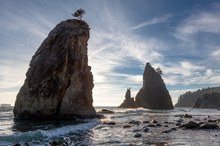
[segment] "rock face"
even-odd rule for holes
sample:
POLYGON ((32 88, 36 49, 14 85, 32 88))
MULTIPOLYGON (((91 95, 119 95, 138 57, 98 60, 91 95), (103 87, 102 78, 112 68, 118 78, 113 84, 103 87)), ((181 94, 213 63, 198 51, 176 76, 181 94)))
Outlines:
POLYGON ((125 96, 125 100, 123 102, 119 107, 120 108, 137 108, 136 101, 135 103, 134 98, 131 98, 131 93, 130 89, 127 89, 125 96))
POLYGON ((30 63, 30 67, 26 74, 26 79, 17 96, 14 109, 15 118, 20 119, 40 119, 44 120, 51 119, 65 119, 74 117, 91 118, 96 116, 95 110, 92 104, 93 103, 92 94, 92 90, 94 86, 93 81, 93 76, 91 72, 91 68, 88 64, 87 47, 87 42, 89 38, 89 27, 87 23, 80 20, 70 19, 60 23, 50 32, 48 36, 43 42, 33 57, 30 63))
POLYGON ((220 93, 212 93, 208 94, 209 93, 205 94, 201 97, 197 99, 195 103, 194 108, 208 108, 219 109, 220 107, 220 93))
POLYGON ((136 102, 138 107, 142 107, 152 109, 173 109, 173 105, 168 91, 162 79, 160 74, 154 70, 149 63, 146 63, 145 69, 143 77, 143 86, 137 94, 135 98, 136 102))
POLYGON ((179 107, 192 107, 194 106, 196 101, 204 95, 207 94, 216 93, 220 93, 220 87, 214 87, 210 88, 200 89, 194 92, 191 92, 189 91, 182 95, 180 95, 180 98, 179 96, 178 101, 176 105, 174 106, 179 107))

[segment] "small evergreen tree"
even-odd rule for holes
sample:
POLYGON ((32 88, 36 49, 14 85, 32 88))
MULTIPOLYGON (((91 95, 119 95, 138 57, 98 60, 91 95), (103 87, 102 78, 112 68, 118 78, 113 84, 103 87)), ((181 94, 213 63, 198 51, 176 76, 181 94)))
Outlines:
POLYGON ((80 8, 81 9, 75 10, 77 11, 73 14, 72 12, 71 14, 74 16, 72 17, 77 17, 81 20, 83 15, 86 13, 85 10, 84 10, 80 8))
POLYGON ((162 75, 162 71, 159 66, 156 70, 157 73, 161 75, 162 75))

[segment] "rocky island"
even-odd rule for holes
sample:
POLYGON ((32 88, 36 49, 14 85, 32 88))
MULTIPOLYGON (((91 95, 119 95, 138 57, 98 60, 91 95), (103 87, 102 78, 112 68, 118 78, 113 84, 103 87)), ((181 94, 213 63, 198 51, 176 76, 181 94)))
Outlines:
POLYGON ((92 118, 96 116, 96 112, 92 104, 93 103, 92 94, 92 90, 94 86, 93 81, 93 76, 91 72, 91 68, 88 64, 87 46, 87 42, 89 38, 89 27, 87 23, 81 20, 69 19, 60 23, 52 30, 31 59, 30 66, 26 74, 26 78, 24 84, 17 95, 14 110, 14 115, 16 119, 35 119, 39 120, 58 119, 71 119, 75 117, 86 118, 92 118))
POLYGON ((203 95, 199 98, 196 101, 194 105, 194 108, 207 108, 216 109, 220 109, 220 93, 212 92, 214 93, 207 93, 203 95))
POLYGON ((131 93, 130 89, 131 88, 127 89, 125 96, 125 100, 123 102, 118 108, 137 108, 136 101, 135 103, 134 98, 131 97, 131 93))
MULTIPOLYGON (((197 91, 191 92, 189 91, 184 94, 179 96, 178 101, 175 106, 176 107, 197 107, 197 108, 200 106, 197 106, 201 101, 198 100, 205 99, 203 102, 207 102, 208 105, 210 100, 209 101, 207 100, 206 99, 206 98, 210 98, 212 95, 212 93, 216 93, 214 94, 220 93, 220 87, 208 87, 210 88, 198 89, 197 91)), ((209 106, 212 107, 212 106, 213 105, 209 106)))
POLYGON ((145 70, 143 76, 143 86, 139 91, 136 96, 135 99, 136 102, 138 107, 142 107, 150 109, 173 109, 173 106, 171 98, 169 94, 168 90, 167 90, 162 78, 161 77, 160 73, 155 71, 155 69, 151 67, 150 63, 146 63, 145 70))

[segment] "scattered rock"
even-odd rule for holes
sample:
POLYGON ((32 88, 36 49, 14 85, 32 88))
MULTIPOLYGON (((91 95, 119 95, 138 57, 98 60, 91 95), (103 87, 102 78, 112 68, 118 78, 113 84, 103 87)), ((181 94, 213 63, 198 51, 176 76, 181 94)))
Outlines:
POLYGON ((157 126, 153 124, 149 124, 148 127, 155 127, 157 126))
POLYGON ((158 127, 163 126, 159 123, 157 123, 156 126, 158 127))
POLYGON ((116 122, 112 121, 104 121, 103 124, 108 125, 116 125, 116 122))
POLYGON ((106 114, 113 114, 115 112, 107 109, 101 109, 103 110, 99 111, 99 113, 106 114))
POLYGON ((138 121, 133 120, 129 122, 129 124, 140 125, 141 123, 142 122, 138 121))
POLYGON ((142 137, 142 134, 138 133, 136 133, 134 137, 137 138, 142 137))
POLYGON ((207 123, 200 125, 199 128, 202 129, 218 129, 220 127, 216 124, 212 123, 207 123))
POLYGON ((143 124, 148 124, 150 122, 148 121, 143 121, 143 124))
POLYGON ((131 132, 140 132, 142 130, 138 129, 135 129, 131 132))
POLYGON ((151 123, 159 123, 155 120, 152 120, 151 123))
POLYGON ((15 144, 12 146, 23 146, 19 143, 15 144))
POLYGON ((179 119, 175 122, 179 123, 183 123, 185 121, 183 119, 179 119))
POLYGON ((151 109, 173 109, 173 105, 168 90, 167 90, 162 78, 161 77, 160 73, 155 71, 155 69, 151 67, 150 63, 146 63, 145 70, 143 76, 143 86, 139 91, 136 96, 135 99, 136 102, 138 107, 141 107, 151 109))
POLYGON ((149 132, 149 128, 145 126, 145 127, 142 128, 142 131, 145 132, 149 132))
POLYGON ((177 129, 175 128, 170 128, 172 129, 162 131, 162 133, 170 133, 171 131, 175 131, 177 129))
POLYGON ((170 127, 168 125, 164 125, 164 127, 170 127))
POLYGON ((199 124, 193 121, 191 121, 187 122, 187 123, 182 125, 181 127, 188 129, 193 129, 198 128, 199 124))
POLYGON ((130 128, 132 126, 128 125, 124 125, 123 128, 130 128))
POLYGON ((186 114, 185 115, 184 113, 183 118, 192 118, 192 115, 186 114))

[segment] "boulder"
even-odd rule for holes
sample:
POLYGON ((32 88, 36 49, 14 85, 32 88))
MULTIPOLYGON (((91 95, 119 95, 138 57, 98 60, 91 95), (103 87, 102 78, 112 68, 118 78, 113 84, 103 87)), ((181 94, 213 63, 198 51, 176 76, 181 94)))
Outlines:
POLYGON ((14 110, 15 119, 35 119, 39 120, 58 119, 72 119, 72 117, 88 118, 92 118, 96 116, 96 112, 92 104, 93 103, 92 94, 92 90, 94 86, 93 81, 93 76, 91 72, 91 68, 88 64, 87 45, 89 37, 89 31, 90 29, 87 23, 81 20, 70 19, 70 20, 63 21, 56 26, 49 34, 38 49, 30 62, 30 66, 26 74, 26 78, 24 84, 17 95, 14 110))
POLYGON ((217 124, 213 123, 206 123, 202 124, 198 127, 201 129, 218 129, 219 127, 217 124))
POLYGON ((125 96, 125 100, 123 102, 118 108, 137 108, 136 101, 135 103, 134 98, 131 97, 131 93, 130 89, 127 89, 125 96))
POLYGON ((151 67, 150 63, 146 63, 145 69, 143 77, 143 86, 137 94, 135 98, 135 100, 137 104, 138 107, 141 107, 151 109, 173 109, 173 105, 168 90, 167 90, 162 78, 160 72, 156 72, 154 68, 151 67))
POLYGON ((181 126, 182 127, 188 129, 194 129, 199 127, 199 124, 193 121, 190 121, 186 123, 181 126))

